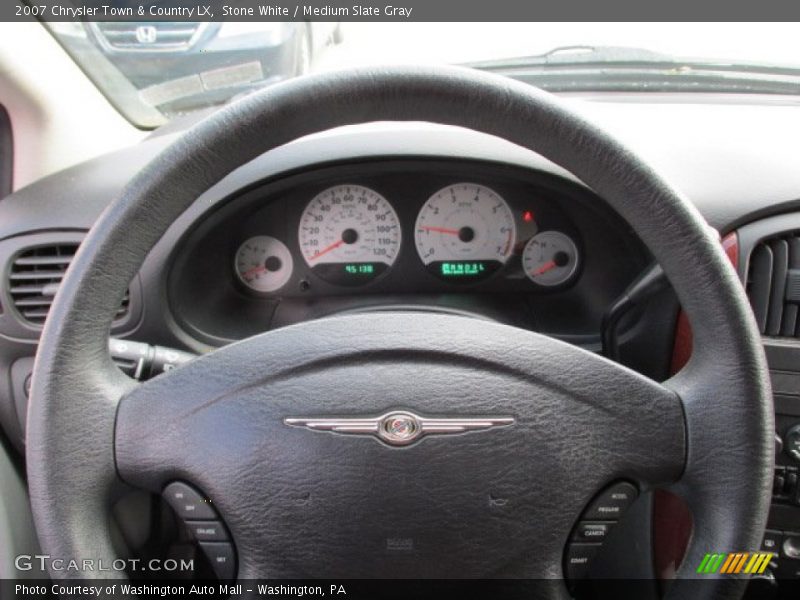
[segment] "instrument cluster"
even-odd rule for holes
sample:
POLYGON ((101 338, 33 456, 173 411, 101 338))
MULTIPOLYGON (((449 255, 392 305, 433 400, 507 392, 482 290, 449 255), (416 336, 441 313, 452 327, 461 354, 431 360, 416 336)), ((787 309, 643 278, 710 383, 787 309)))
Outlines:
MULTIPOLYGON (((522 272, 529 281, 541 287, 561 286, 572 282, 578 273, 580 255, 576 241, 565 232, 540 225, 535 212, 529 207, 515 212, 501 194, 486 185, 472 182, 456 182, 439 189, 424 201, 413 223, 403 223, 389 199, 374 189, 354 183, 337 184, 320 191, 306 204, 297 224, 297 252, 314 277, 336 286, 361 286, 380 278, 390 271, 403 251, 414 253, 419 263, 432 277, 453 284, 473 283, 486 280, 505 268, 512 256, 519 255, 522 272), (413 239, 413 250, 403 248, 403 237, 413 239), (404 226, 412 230, 405 236, 404 226)), ((235 254, 234 270, 242 286, 256 293, 278 293, 290 282, 295 263, 292 251, 285 242, 270 235, 256 235, 242 242, 235 254)))
POLYGON ((567 336, 595 335, 604 311, 651 259, 627 226, 602 200, 584 187, 553 175, 506 164, 451 159, 379 157, 319 165, 288 173, 241 190, 199 214, 174 247, 168 275, 167 295, 176 324, 196 339, 213 347, 292 323, 355 311, 376 310, 434 311, 488 318, 515 326, 567 336))

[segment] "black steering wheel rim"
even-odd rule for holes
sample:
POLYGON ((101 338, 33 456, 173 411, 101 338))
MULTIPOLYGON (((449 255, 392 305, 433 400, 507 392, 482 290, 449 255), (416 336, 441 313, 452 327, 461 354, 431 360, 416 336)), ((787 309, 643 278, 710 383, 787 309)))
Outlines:
MULTIPOLYGON (((695 531, 679 577, 689 577, 705 552, 748 551, 759 547, 769 505, 773 460, 773 407, 760 338, 741 287, 716 238, 693 206, 627 149, 544 92, 504 78, 460 68, 393 68, 356 70, 301 78, 261 91, 223 109, 196 125, 138 174, 98 220, 73 261, 50 312, 37 355, 28 416, 27 461, 32 505, 42 548, 54 557, 98 556, 110 561, 115 556, 104 516, 120 488, 114 449, 118 400, 136 387, 113 367, 106 348, 110 325, 125 289, 158 239, 191 202, 232 170, 272 148, 332 127, 377 121, 425 121, 468 128, 501 137, 532 150, 573 173, 608 202, 629 223, 662 265, 693 325, 694 351, 689 365, 666 385, 682 398, 686 429, 686 469, 672 488, 686 499, 695 517, 695 531)), ((702 590, 710 597, 735 597, 742 589, 740 581, 721 578, 702 590)), ((670 589, 675 598, 686 592, 680 581, 670 589)))

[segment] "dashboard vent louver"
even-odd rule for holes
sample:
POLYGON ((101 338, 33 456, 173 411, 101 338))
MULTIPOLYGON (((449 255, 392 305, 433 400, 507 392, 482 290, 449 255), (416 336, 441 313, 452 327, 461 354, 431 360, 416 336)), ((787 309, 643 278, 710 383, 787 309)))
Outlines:
POLYGON ((792 232, 777 237, 761 241, 753 250, 750 257, 746 286, 747 292, 760 332, 764 335, 775 337, 800 337, 800 319, 798 319, 798 308, 800 304, 800 232, 792 232))
MULTIPOLYGON (((78 243, 57 244, 45 245, 27 249, 18 254, 12 263, 8 278, 8 287, 12 303, 22 317, 29 323, 40 326, 44 324, 54 297, 68 267, 78 248, 78 243)), ((120 319, 127 315, 129 310, 130 295, 127 291, 115 319, 120 319)))

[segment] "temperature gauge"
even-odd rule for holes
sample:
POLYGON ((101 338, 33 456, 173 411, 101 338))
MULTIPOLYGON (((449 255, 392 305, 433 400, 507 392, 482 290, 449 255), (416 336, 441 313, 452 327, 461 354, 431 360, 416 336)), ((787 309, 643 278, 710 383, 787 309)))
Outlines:
POLYGON ((293 261, 292 256, 285 244, 279 240, 270 236, 263 235, 254 237, 247 240, 240 246, 236 254, 234 265, 236 273, 242 283, 249 288, 258 292, 271 292, 279 289, 287 283, 291 276, 293 268, 293 261))
POLYGON ((579 259, 578 251, 574 242, 566 235, 557 231, 547 231, 539 233, 530 239, 524 249, 522 256, 522 264, 528 278, 537 284, 548 287, 561 285, 573 277, 577 270, 579 259))

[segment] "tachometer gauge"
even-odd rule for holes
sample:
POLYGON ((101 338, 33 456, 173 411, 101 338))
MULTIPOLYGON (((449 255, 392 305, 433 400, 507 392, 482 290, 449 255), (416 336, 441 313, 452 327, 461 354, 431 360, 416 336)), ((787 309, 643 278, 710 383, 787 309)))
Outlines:
POLYGON ((401 242, 401 228, 396 212, 386 198, 375 191, 360 185, 340 185, 324 190, 311 200, 300 218, 298 236, 300 248, 305 261, 316 275, 332 283, 342 285, 357 285, 374 279, 391 267, 398 255, 401 242))
POLYGON ((247 240, 240 246, 236 254, 234 263, 237 276, 243 284, 254 291, 263 292, 271 292, 279 289, 285 285, 291 276, 293 268, 293 262, 292 255, 284 243, 273 237, 264 235, 254 237, 247 240))
POLYGON ((509 207, 502 197, 488 187, 471 183, 458 183, 442 189, 429 198, 418 215, 415 228, 415 238, 418 254, 430 272, 443 279, 455 281, 476 281, 487 277, 502 267, 511 255, 515 243, 516 231, 514 218, 509 207))
POLYGON ((542 286, 556 286, 567 282, 577 271, 579 259, 578 251, 574 242, 566 235, 557 231, 547 231, 539 233, 530 239, 524 249, 522 256, 522 262, 525 272, 529 279, 542 286))

